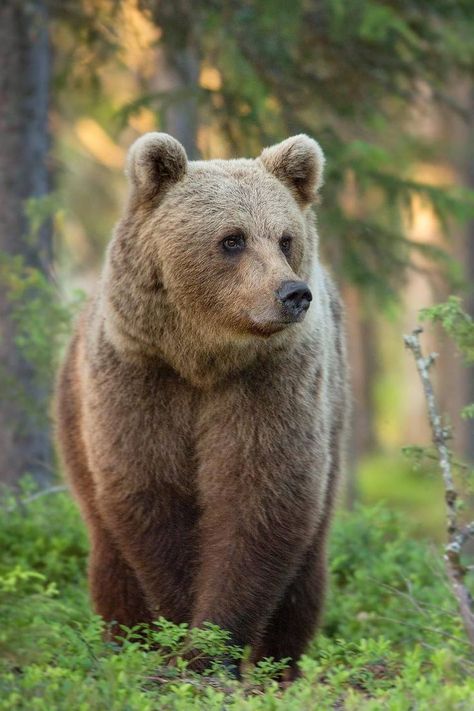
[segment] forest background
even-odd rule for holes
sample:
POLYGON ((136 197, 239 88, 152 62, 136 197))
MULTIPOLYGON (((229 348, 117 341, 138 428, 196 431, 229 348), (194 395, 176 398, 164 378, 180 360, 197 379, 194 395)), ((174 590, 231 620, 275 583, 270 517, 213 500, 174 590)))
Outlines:
MULTIPOLYGON (((418 323, 418 311, 456 295, 468 315, 474 313, 474 8, 470 0, 355 0, 294 0, 164 1, 144 0, 2 0, 0 11, 0 482, 5 485, 4 560, 6 611, 14 597, 26 606, 15 626, 31 628, 37 597, 54 606, 67 600, 69 617, 87 619, 84 586, 86 546, 84 532, 63 486, 51 439, 50 403, 55 372, 75 316, 96 283, 104 250, 125 199, 124 156, 129 145, 146 130, 166 130, 183 143, 190 158, 257 156, 263 147, 302 131, 318 139, 327 156, 327 171, 318 215, 322 254, 339 283, 346 306, 354 407, 349 463, 336 530, 335 597, 329 608, 324 649, 351 669, 358 668, 351 645, 384 635, 406 664, 405 651, 426 636, 423 626, 398 638, 393 624, 372 621, 388 603, 384 594, 374 598, 372 611, 360 602, 385 584, 405 594, 411 564, 417 584, 432 590, 424 604, 451 610, 450 594, 441 576, 422 572, 425 558, 445 536, 443 485, 432 454, 425 402, 413 361, 405 350, 402 336, 418 323), (350 536, 367 543, 358 571, 346 572, 350 536), (337 607, 337 587, 350 586, 352 600, 337 607), (386 579, 390 544, 401 547, 386 579), (76 577, 82 587, 80 603, 71 592, 76 577), (383 568, 377 579, 375 557, 383 568), (60 591, 48 597, 52 583, 60 591)), ((440 407, 453 431, 450 446, 465 486, 474 456, 474 423, 460 412, 474 400, 474 377, 443 327, 428 327, 424 347, 440 353, 432 376, 440 407)), ((32 665, 62 669, 57 657, 36 659, 26 641, 22 654, 11 651, 15 633, 4 632, 8 694, 24 684, 21 698, 31 692, 35 698, 48 693, 27 675, 32 665)), ((365 700, 387 688, 370 690, 351 679, 328 685, 350 703, 351 692, 365 700)), ((443 619, 435 625, 442 638, 462 639, 462 631, 443 619)), ((452 694, 473 693, 468 689, 453 677, 452 694)), ((469 482, 463 504, 472 511, 469 482)), ((452 655, 466 661, 461 644, 452 655)), ((419 663, 436 667, 431 657, 419 663)))

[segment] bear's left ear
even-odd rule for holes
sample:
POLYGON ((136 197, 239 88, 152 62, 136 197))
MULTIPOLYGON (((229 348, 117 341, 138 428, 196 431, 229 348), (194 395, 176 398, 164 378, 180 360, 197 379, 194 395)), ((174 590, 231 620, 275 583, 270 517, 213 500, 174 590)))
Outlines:
POLYGON ((316 199, 317 193, 323 182, 323 171, 325 160, 323 152, 318 143, 303 133, 290 138, 278 144, 263 150, 259 159, 268 171, 274 175, 290 189, 299 203, 303 206, 307 206, 316 199))
POLYGON ((126 173, 134 187, 147 198, 154 197, 171 184, 177 182, 183 178, 187 170, 187 156, 184 148, 178 141, 168 134, 157 132, 150 132, 137 139, 128 151, 126 173))

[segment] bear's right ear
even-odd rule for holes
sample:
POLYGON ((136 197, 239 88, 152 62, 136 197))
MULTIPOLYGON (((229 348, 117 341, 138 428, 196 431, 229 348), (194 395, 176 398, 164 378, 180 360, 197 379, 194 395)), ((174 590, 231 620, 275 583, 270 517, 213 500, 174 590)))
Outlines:
POLYGON ((150 132, 137 139, 128 151, 126 173, 134 187, 146 198, 156 197, 165 187, 182 179, 186 173, 188 161, 184 147, 169 134, 157 132, 150 132))

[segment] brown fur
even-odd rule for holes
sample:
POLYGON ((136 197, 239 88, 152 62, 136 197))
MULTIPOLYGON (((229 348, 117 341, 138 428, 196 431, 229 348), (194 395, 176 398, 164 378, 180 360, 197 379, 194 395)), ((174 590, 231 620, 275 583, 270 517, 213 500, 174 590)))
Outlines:
POLYGON ((318 261, 318 239, 310 206, 321 183, 323 159, 320 147, 306 136, 297 136, 264 151, 258 160, 188 162, 181 144, 165 134, 147 134, 130 149, 128 169, 131 187, 128 205, 111 241, 98 291, 82 315, 58 380, 56 428, 64 464, 89 529, 92 547, 89 574, 95 609, 107 620, 130 625, 162 615, 173 621, 200 625, 207 619, 230 631, 236 644, 251 645, 255 659, 266 656, 299 658, 320 619, 326 579, 325 546, 339 471, 347 406, 344 343, 340 302, 333 285, 318 261), (307 280, 313 293, 313 303, 302 323, 284 324, 275 291, 284 280, 307 280), (238 256, 224 254, 221 239, 237 232, 246 236, 246 249, 238 256), (279 246, 281 235, 292 235, 291 254, 286 258, 279 246))

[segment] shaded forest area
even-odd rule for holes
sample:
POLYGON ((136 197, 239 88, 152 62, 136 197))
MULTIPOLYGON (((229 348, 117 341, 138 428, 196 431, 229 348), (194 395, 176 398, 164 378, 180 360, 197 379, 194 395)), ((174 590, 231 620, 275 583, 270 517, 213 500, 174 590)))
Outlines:
MULTIPOLYGON (((0 530, 0 655, 0 708, 266 709, 335 708, 353 709, 472 708, 474 704, 473 659, 443 566, 440 543, 445 540, 444 494, 421 386, 402 337, 418 323, 420 309, 426 309, 425 350, 439 353, 432 375, 445 426, 449 428, 449 451, 462 501, 461 518, 472 521, 473 403, 474 399, 472 315, 474 311, 474 8, 470 0, 359 0, 347 4, 336 0, 231 0, 223 5, 209 0, 166 2, 144 0, 2 0, 0 13, 0 481, 4 486, 0 530), (341 288, 346 306, 354 408, 348 472, 332 543, 331 588, 324 628, 304 659, 304 678, 287 691, 277 685, 278 667, 271 664, 253 672, 241 687, 195 679, 179 666, 173 676, 163 671, 168 655, 183 653, 183 633, 163 622, 138 640, 130 631, 121 651, 101 639, 101 623, 89 611, 85 583, 87 545, 83 527, 64 487, 52 447, 50 405, 55 373, 74 318, 94 287, 105 247, 125 197, 124 156, 133 140, 148 130, 168 131, 184 145, 190 158, 257 156, 263 147, 301 131, 317 138, 326 153, 327 172, 317 215, 323 255, 341 288), (146 653, 156 634, 161 651, 146 653)), ((218 650, 226 643, 214 629, 202 643, 218 650)))

